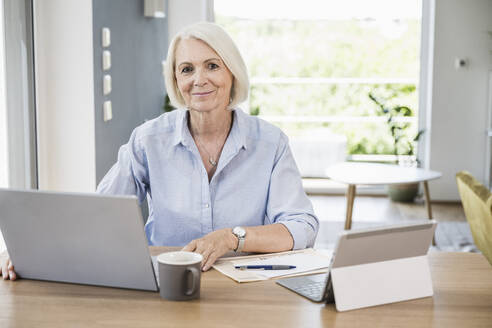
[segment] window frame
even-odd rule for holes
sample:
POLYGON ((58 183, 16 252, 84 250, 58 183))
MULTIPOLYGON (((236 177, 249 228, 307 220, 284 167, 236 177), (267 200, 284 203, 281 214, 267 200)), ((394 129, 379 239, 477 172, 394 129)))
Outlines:
POLYGON ((8 187, 18 189, 38 189, 37 168, 36 120, 34 73, 33 32, 33 0, 5 0, 3 9, 5 45, 4 49, 5 53, 5 88, 8 161, 8 187))

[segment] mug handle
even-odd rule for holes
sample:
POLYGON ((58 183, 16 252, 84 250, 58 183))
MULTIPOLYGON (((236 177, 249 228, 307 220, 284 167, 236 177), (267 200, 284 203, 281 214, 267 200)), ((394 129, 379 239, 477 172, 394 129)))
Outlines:
POLYGON ((200 272, 194 267, 190 267, 186 269, 186 272, 191 272, 193 276, 191 289, 190 288, 185 291, 185 295, 188 296, 189 296, 196 292, 197 282, 199 279, 200 272))

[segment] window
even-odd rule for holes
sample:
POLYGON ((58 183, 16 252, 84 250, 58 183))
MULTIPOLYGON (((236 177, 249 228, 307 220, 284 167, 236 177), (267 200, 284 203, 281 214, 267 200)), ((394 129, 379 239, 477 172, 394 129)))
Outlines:
POLYGON ((307 167, 315 155, 318 160, 321 152, 327 152, 323 167, 333 162, 346 160, 393 161, 397 158, 394 154, 415 156, 416 150, 404 143, 396 148, 388 124, 388 118, 377 104, 369 98, 370 93, 387 107, 400 105, 409 107, 412 111, 410 115, 391 118, 403 128, 401 138, 406 138, 410 141, 416 136, 418 127, 418 91, 421 15, 421 2, 413 0, 353 0, 347 1, 239 0, 216 0, 214 4, 216 22, 221 25, 230 33, 242 52, 250 73, 251 85, 248 110, 277 125, 289 135, 293 151, 303 176, 323 176, 323 169, 307 167), (339 153, 342 146, 342 157, 339 153))
MULTIPOLYGON (((29 189, 37 187, 36 165, 34 97, 32 38, 32 1, 1 1, 0 6, 0 186, 19 189, 29 189)), ((5 247, 0 237, 0 251, 5 247)))
POLYGON ((0 78, 2 96, 0 100, 0 124, 3 124, 1 131, 0 157, 3 149, 3 156, 0 165, 3 178, 8 180, 8 186, 12 188, 23 189, 37 188, 36 160, 35 116, 34 83, 32 41, 32 1, 2 1, 3 14, 1 27, 3 31, 0 38, 2 57, 0 66, 3 71, 0 78))
MULTIPOLYGON (((0 5, 0 188, 8 187, 8 164, 7 137, 6 114, 5 91, 5 78, 4 63, 5 65, 4 51, 3 6, 3 1, 0 5)), ((6 249, 3 237, 0 230, 0 254, 6 249)))
POLYGON ((4 67, 5 65, 4 48, 3 9, 3 1, 0 7, 0 188, 8 187, 8 162, 7 139, 7 126, 6 122, 7 118, 6 114, 5 89, 5 72, 4 67))

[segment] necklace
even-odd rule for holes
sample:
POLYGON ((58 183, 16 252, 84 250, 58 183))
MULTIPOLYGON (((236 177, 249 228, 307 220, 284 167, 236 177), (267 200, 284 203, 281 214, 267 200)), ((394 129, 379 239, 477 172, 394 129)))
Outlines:
POLYGON ((196 138, 196 139, 200 145, 202 149, 206 152, 209 158, 208 157, 208 161, 214 168, 217 164, 217 162, 212 156, 206 148, 201 142, 199 139, 198 135, 196 138))
MULTIPOLYGON (((211 166, 216 167, 218 163, 217 161, 211 154, 203 144, 200 140, 200 139, 197 133, 196 135, 196 139, 198 143, 201 147, 207 154, 208 156, 208 161, 211 166)), ((230 127, 229 125, 229 129, 226 129, 224 134, 219 138, 217 140, 222 140, 224 136, 228 134, 230 129, 230 127)), ((218 142, 216 141, 216 144, 217 148, 222 148, 218 146, 218 142)), ((221 150, 219 149, 217 156, 220 154, 221 150)))

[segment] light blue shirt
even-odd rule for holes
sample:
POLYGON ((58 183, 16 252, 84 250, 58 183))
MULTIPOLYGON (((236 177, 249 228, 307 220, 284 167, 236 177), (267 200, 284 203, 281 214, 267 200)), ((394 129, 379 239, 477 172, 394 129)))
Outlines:
POLYGON ((313 246, 317 234, 319 223, 315 215, 310 201, 303 190, 301 178, 288 144, 288 138, 280 129, 262 120, 244 113, 239 109, 234 110, 232 128, 223 148, 215 173, 209 183, 207 173, 188 127, 187 109, 178 109, 143 124, 134 130, 128 143, 120 147, 117 161, 99 184, 97 192, 120 195, 136 195, 141 202, 147 197, 149 208, 149 218, 144 228, 150 245, 182 246, 215 230, 240 226, 254 226, 280 223, 286 226, 294 239, 294 250, 313 246))

